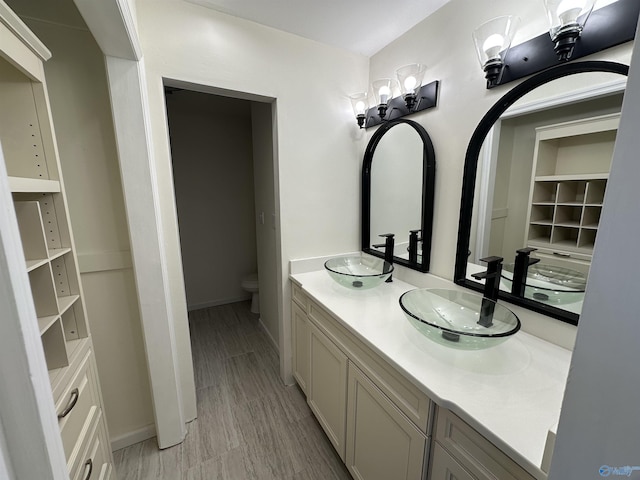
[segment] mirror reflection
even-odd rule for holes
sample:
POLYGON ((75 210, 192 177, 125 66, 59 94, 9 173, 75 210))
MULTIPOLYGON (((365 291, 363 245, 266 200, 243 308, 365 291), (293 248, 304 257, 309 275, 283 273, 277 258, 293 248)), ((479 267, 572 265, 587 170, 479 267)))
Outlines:
POLYGON ((363 165, 363 180, 362 247, 365 252, 381 257, 392 257, 393 262, 421 271, 428 271, 430 259, 431 233, 435 174, 435 155, 431 141, 425 129, 414 121, 399 119, 383 123, 371 138, 366 150, 363 165))
POLYGON ((487 269, 480 259, 491 256, 504 257, 500 290, 511 293, 523 268, 527 271, 518 294, 530 300, 555 307, 576 314, 580 313, 610 169, 622 101, 624 76, 590 72, 556 80, 536 89, 523 97, 500 117, 485 140, 478 162, 466 278, 475 281, 471 275, 487 269), (573 85, 612 84, 605 96, 600 89, 591 95, 585 93, 579 101, 572 97, 563 102, 557 93, 567 89, 568 81, 573 85))
MULTIPOLYGON (((398 124, 384 135, 376 147, 371 170, 371 217, 370 236, 371 248, 384 252, 384 239, 380 235, 393 232, 395 240, 394 256, 409 260, 409 240, 410 230, 421 230, 421 207, 422 193, 423 147, 421 138, 415 130, 407 124, 398 124)), ((418 254, 421 254, 422 241, 418 241, 418 254)))
POLYGON ((516 251, 525 247, 536 248, 530 254, 530 263, 524 297, 550 304, 575 313, 580 313, 609 172, 622 100, 622 93, 604 97, 560 106, 530 113, 504 114, 483 146, 482 168, 478 174, 478 201, 474 209, 469 261, 473 266, 469 268, 468 275, 484 269, 479 259, 494 255, 504 258, 500 289, 507 292, 512 290, 516 251), (489 188, 481 191, 483 184, 489 188))

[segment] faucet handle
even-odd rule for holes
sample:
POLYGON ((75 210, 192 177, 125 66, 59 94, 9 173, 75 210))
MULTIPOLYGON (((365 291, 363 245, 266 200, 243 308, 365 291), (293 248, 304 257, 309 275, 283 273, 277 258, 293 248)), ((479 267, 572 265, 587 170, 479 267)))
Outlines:
POLYGON ((488 264, 488 266, 499 264, 504 260, 503 257, 495 256, 488 256, 490 257, 481 258, 480 261, 488 264))
POLYGON ((493 256, 483 258, 479 261, 487 263, 487 271, 483 272, 472 274, 472 277, 478 279, 487 279, 499 277, 501 273, 503 257, 493 256))
POLYGON ((395 234, 393 233, 387 233, 383 234, 380 234, 377 236, 389 238, 393 238, 395 234))
POLYGON ((517 255, 516 258, 516 265, 520 262, 525 262, 524 258, 527 258, 527 264, 532 265, 540 262, 540 258, 528 258, 531 253, 537 250, 537 248, 530 247, 527 247, 516 250, 517 255))

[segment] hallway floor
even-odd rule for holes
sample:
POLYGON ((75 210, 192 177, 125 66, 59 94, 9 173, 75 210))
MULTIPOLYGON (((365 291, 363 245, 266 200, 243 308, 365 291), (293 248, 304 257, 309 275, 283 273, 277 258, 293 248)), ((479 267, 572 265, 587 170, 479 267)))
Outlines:
POLYGON ((190 312, 189 317, 197 393, 198 418, 188 425, 188 435, 183 444, 164 450, 158 450, 155 438, 114 452, 115 465, 119 480, 309 480, 352 479, 310 411, 303 395, 297 386, 284 387, 278 375, 279 365, 278 355, 258 322, 258 316, 249 312, 250 302, 242 302, 190 312))

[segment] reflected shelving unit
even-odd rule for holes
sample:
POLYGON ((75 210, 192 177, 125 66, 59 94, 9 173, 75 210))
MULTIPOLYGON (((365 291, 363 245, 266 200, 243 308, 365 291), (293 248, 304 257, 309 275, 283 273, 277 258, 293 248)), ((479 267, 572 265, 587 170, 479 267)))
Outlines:
POLYGON ((537 248, 536 257, 554 259, 554 263, 584 272, 588 271, 598 229, 620 115, 617 113, 537 128, 528 209, 526 238, 528 247, 537 248))

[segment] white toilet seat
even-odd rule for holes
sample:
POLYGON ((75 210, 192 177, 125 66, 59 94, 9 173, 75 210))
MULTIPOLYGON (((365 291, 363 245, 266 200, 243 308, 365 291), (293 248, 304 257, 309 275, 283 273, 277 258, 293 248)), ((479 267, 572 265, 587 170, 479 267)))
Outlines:
POLYGON ((248 274, 241 282, 241 286, 246 292, 252 293, 251 308, 251 312, 255 313, 259 313, 259 294, 258 292, 259 288, 258 273, 248 274))
POLYGON ((256 274, 252 274, 248 275, 242 280, 241 285, 243 289, 250 292, 254 292, 258 290, 259 284, 258 279, 258 275, 256 274))

